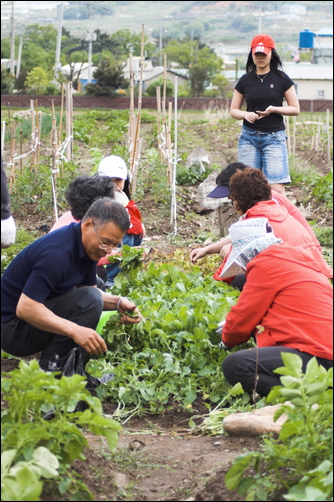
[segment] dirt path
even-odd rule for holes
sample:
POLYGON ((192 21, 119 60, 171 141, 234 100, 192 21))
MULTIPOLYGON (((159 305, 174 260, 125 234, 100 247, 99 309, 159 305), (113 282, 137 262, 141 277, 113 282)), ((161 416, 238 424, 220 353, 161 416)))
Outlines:
POLYGON ((224 475, 239 454, 258 448, 258 438, 194 435, 189 430, 165 429, 148 420, 137 421, 137 426, 128 426, 121 432, 118 446, 113 454, 109 455, 104 441, 91 435, 86 435, 90 448, 85 453, 87 460, 82 463, 76 462, 76 468, 84 477, 94 495, 94 500, 138 500, 159 501, 176 500, 180 501, 195 500, 244 500, 235 493, 226 489, 224 475), (206 486, 209 482, 211 487, 208 493, 206 486), (87 465, 89 465, 89 476, 87 476, 87 465))

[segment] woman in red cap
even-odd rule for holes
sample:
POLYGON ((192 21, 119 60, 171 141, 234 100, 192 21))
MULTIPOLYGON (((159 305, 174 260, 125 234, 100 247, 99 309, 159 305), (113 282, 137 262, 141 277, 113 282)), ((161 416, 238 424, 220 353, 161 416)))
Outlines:
POLYGON ((262 170, 272 187, 284 195, 284 185, 291 181, 289 173, 285 128, 283 116, 295 116, 299 114, 300 110, 299 104, 293 81, 282 70, 282 62, 276 50, 273 38, 265 34, 260 34, 253 38, 246 65, 246 72, 236 84, 231 105, 230 116, 238 120, 243 120, 243 127, 239 140, 238 161, 262 170), (246 110, 241 109, 245 100, 246 110), (282 106, 285 98, 287 106, 282 106))

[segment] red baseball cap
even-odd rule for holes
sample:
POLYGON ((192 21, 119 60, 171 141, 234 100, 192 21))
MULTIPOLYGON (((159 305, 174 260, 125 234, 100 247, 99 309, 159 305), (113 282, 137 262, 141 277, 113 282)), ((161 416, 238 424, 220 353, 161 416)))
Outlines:
POLYGON ((275 49, 275 43, 273 39, 273 38, 266 34, 259 34, 252 39, 251 46, 252 54, 258 53, 259 52, 268 55, 272 49, 275 49))

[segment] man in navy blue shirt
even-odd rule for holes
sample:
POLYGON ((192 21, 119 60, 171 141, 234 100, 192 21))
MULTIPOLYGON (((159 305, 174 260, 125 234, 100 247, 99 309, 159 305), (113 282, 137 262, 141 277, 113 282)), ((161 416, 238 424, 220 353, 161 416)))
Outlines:
POLYGON ((110 295, 96 288, 96 263, 120 244, 130 224, 128 213, 121 204, 106 197, 93 202, 80 223, 72 223, 42 237, 22 250, 5 270, 1 282, 1 341, 3 350, 13 355, 21 357, 35 354, 41 351, 40 365, 43 370, 51 370, 56 360, 65 357, 73 347, 79 346, 83 354, 98 355, 107 350, 105 342, 95 330, 103 310, 117 310, 122 315, 121 319, 124 324, 138 323, 142 318, 135 304, 126 298, 110 295), (139 315, 131 317, 125 312, 134 312, 139 315))

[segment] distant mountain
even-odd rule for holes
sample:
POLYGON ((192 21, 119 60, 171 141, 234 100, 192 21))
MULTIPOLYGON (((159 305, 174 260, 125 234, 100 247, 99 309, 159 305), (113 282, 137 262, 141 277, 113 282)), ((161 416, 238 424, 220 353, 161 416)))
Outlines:
MULTIPOLYGON (((333 5, 331 1, 300 1, 296 2, 272 1, 152 1, 96 1, 92 2, 74 1, 64 2, 64 17, 63 26, 74 36, 84 37, 91 24, 93 30, 98 28, 108 33, 113 33, 123 28, 139 34, 144 23, 145 34, 160 39, 162 45, 167 38, 178 38, 187 35, 193 38, 199 37, 205 43, 213 47, 225 47, 230 49, 234 47, 247 48, 252 37, 259 32, 269 32, 280 46, 293 50, 298 47, 299 33, 306 28, 317 31, 331 24, 333 16, 333 5)), ((17 34, 23 33, 25 26, 36 23, 58 25, 58 13, 60 1, 31 2, 14 1, 15 30, 17 34)), ((2 37, 10 35, 11 1, 2 1, 1 6, 2 37)))

